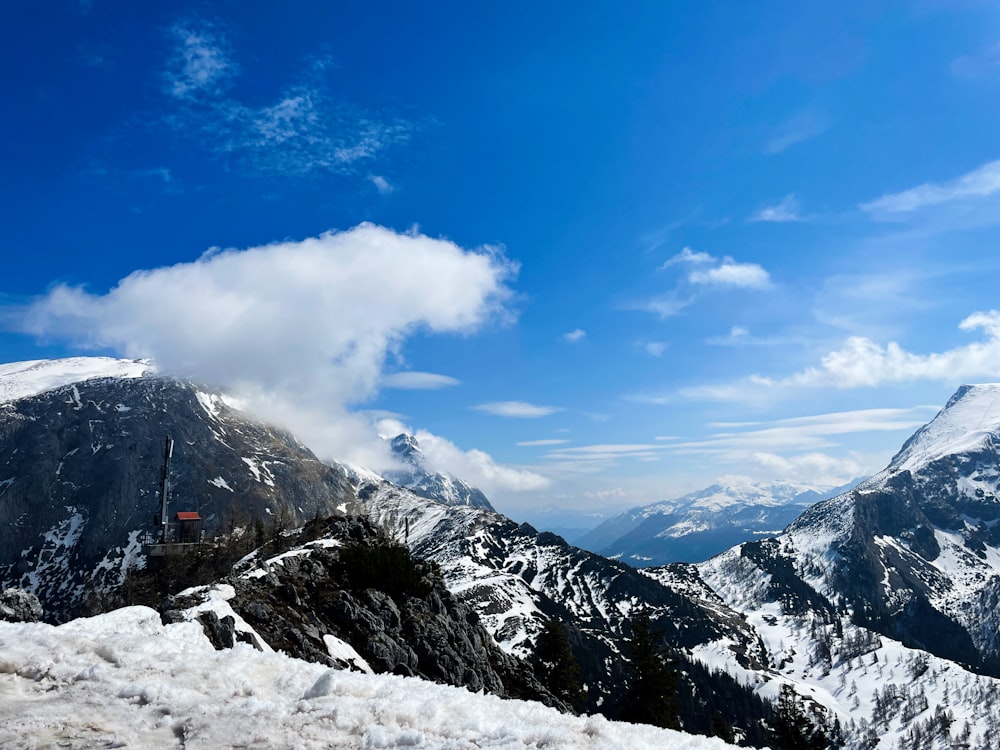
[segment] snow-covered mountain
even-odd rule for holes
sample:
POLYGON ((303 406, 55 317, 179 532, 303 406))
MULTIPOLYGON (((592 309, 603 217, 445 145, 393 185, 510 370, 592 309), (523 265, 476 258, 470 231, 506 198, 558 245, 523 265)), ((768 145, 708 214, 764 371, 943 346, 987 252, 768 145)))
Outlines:
MULTIPOLYGON (((849 492, 813 506, 776 538, 745 543, 697 566, 712 593, 749 620, 771 656, 771 665, 844 723, 858 743, 869 733, 880 747, 953 747, 993 747, 1000 720, 993 703, 1000 694, 1000 617, 996 606, 1000 596, 1000 499, 1000 384, 961 387, 934 420, 914 434, 884 470, 849 492)), ((669 568, 648 571, 659 580, 672 580, 669 568)), ((725 655, 707 656, 717 664, 725 655)))
POLYGON ((224 394, 207 387, 154 374, 147 363, 96 358, 4 365, 1 384, 7 401, 0 404, 0 584, 25 588, 39 595, 50 618, 61 620, 80 610, 90 595, 120 583, 128 566, 141 563, 141 534, 152 530, 165 436, 175 440, 171 467, 171 511, 197 511, 202 516, 205 533, 213 534, 224 526, 248 525, 258 518, 299 525, 313 516, 343 513, 355 506, 353 489, 340 472, 322 463, 289 433, 260 423, 231 406, 224 394))
POLYGON ((403 464, 404 468, 386 472, 385 478, 398 485, 411 490, 418 495, 447 505, 466 506, 494 510, 486 496, 479 490, 459 478, 449 474, 428 470, 426 457, 415 436, 403 433, 392 438, 389 442, 393 455, 403 464))
POLYGON ((810 505, 840 492, 829 488, 782 481, 756 482, 744 477, 726 477, 725 481, 678 498, 635 508, 609 519, 575 541, 579 546, 639 567, 660 565, 670 562, 699 562, 743 541, 778 534, 810 505))
POLYGON ((704 568, 708 571, 737 555, 773 575, 776 590, 788 579, 805 583, 814 595, 800 606, 838 610, 847 607, 858 621, 902 642, 1000 675, 1000 616, 995 605, 1000 599, 1000 457, 1000 385, 963 386, 934 419, 910 438, 886 469, 847 493, 812 507, 776 539, 742 545, 704 568))

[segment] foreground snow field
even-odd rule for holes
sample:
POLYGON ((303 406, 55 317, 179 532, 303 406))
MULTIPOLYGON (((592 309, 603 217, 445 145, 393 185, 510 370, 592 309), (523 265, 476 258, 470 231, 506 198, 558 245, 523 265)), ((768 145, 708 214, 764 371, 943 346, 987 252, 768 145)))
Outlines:
POLYGON ((162 625, 158 613, 145 607, 131 607, 61 625, 0 623, 0 748, 68 747, 303 748, 631 748, 671 748, 677 750, 720 750, 729 746, 722 741, 643 726, 612 722, 600 717, 571 717, 531 702, 507 701, 410 678, 342 672, 240 644, 232 650, 215 651, 196 622, 162 625))

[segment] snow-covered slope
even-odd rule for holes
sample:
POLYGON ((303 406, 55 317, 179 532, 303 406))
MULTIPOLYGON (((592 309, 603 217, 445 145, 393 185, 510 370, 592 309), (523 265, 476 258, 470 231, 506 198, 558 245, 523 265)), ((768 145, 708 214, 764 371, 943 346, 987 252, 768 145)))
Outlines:
MULTIPOLYGON (((707 592, 691 591, 692 595, 717 598, 743 608, 750 624, 761 638, 770 659, 767 670, 749 670, 736 663, 724 644, 711 644, 694 649, 693 657, 710 666, 727 672, 773 701, 785 684, 800 694, 814 716, 822 717, 829 735, 839 736, 847 750, 894 750, 902 748, 993 750, 1000 720, 1000 680, 975 673, 923 650, 910 648, 871 629, 853 624, 847 616, 807 610, 792 614, 768 590, 773 580, 751 561, 737 556, 722 556, 699 567, 714 567, 705 574, 716 588, 707 592)), ((673 581, 675 573, 669 567, 644 571, 659 580, 673 581)))
POLYGON ((914 434, 905 444, 889 465, 888 472, 913 471, 918 470, 941 458, 951 455, 971 453, 991 444, 1000 430, 1000 384, 962 385, 933 420, 914 434))
POLYGON ((54 360, 33 360, 0 365, 0 404, 35 395, 60 387, 96 378, 137 378, 156 370, 149 360, 128 360, 103 357, 79 357, 54 360))
POLYGON ((0 745, 6 748, 67 747, 192 748, 252 747, 287 748, 538 748, 596 750, 611 747, 637 749, 720 750, 729 747, 720 741, 646 726, 610 722, 601 717, 572 717, 532 702, 504 700, 410 678, 350 673, 292 659, 282 654, 261 652, 246 644, 215 651, 197 624, 188 622, 162 626, 158 612, 142 607, 131 607, 57 627, 39 624, 0 624, 0 745))
POLYGON ((578 540, 578 544, 606 556, 617 558, 640 567, 658 565, 673 561, 694 562, 703 560, 743 541, 779 533, 807 507, 831 495, 830 488, 782 481, 756 482, 744 477, 726 477, 725 481, 682 497, 635 508, 608 520, 578 540))

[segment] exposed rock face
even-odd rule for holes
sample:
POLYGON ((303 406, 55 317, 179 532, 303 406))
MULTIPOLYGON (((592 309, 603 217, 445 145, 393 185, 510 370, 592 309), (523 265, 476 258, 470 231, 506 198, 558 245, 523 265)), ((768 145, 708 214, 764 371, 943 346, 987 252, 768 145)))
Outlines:
MULTIPOLYGON (((392 543, 368 521, 355 518, 325 521, 321 540, 285 553, 225 582, 233 587, 235 594, 227 604, 271 647, 303 659, 342 668, 365 669, 418 677, 500 696, 536 700, 566 710, 566 706, 539 684, 527 663, 503 652, 480 623, 473 608, 454 597, 446 588, 434 566, 412 559, 413 570, 417 576, 408 587, 390 579, 391 571, 386 569, 385 589, 355 585, 354 571, 344 558, 344 550, 354 543, 375 551, 392 543), (361 659, 351 659, 329 646, 329 636, 349 644, 361 659)), ((200 612, 197 617, 217 647, 231 647, 241 636, 231 616, 218 617, 214 612, 200 612)), ((191 607, 192 602, 177 597, 166 602, 168 608, 191 607)), ((177 616, 168 612, 167 620, 177 616)))
POLYGON ((409 489, 417 495, 446 505, 467 506, 493 511, 492 505, 484 494, 461 479, 448 474, 428 470, 424 453, 415 437, 404 433, 396 436, 389 443, 394 455, 405 465, 405 469, 387 472, 386 478, 397 485, 409 489))
POLYGON ((34 594, 21 589, 6 589, 0 595, 0 620, 12 622, 38 622, 43 618, 44 612, 40 602, 34 594))
POLYGON ((257 518, 286 518, 289 524, 353 509, 354 491, 341 473, 325 465, 288 433, 265 425, 228 406, 219 392, 174 379, 147 375, 139 378, 98 378, 62 387, 0 405, 0 585, 22 587, 37 594, 50 618, 60 621, 72 614, 90 593, 120 584, 127 566, 141 561, 140 535, 153 525, 164 438, 167 434, 176 440, 171 467, 172 511, 199 510, 208 535, 230 524, 247 525, 257 518))

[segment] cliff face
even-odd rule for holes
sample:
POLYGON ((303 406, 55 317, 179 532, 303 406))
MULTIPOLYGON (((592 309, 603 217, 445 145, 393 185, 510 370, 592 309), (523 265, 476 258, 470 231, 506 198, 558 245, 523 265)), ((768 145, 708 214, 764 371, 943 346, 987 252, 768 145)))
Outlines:
POLYGON ((119 584, 129 564, 142 564, 141 534, 153 528, 164 439, 168 434, 176 440, 171 467, 171 511, 199 511, 207 535, 231 524, 247 525, 257 518, 283 518, 298 525, 310 518, 352 510, 355 494, 340 472, 325 465, 289 434, 265 425, 228 406, 220 393, 176 379, 146 375, 138 378, 96 378, 0 404, 0 587, 21 587, 38 595, 50 620, 63 620, 91 593, 119 584))
POLYGON ((502 651, 481 623, 475 610, 449 593, 435 565, 412 557, 407 549, 363 518, 330 518, 307 526, 307 536, 318 536, 269 559, 242 565, 242 572, 221 580, 226 590, 226 608, 218 612, 204 605, 213 599, 215 587, 202 587, 167 600, 166 620, 199 619, 219 646, 230 646, 239 639, 266 646, 306 660, 352 670, 413 676, 509 698, 536 700, 567 711, 567 707, 541 686, 527 663, 502 651))

